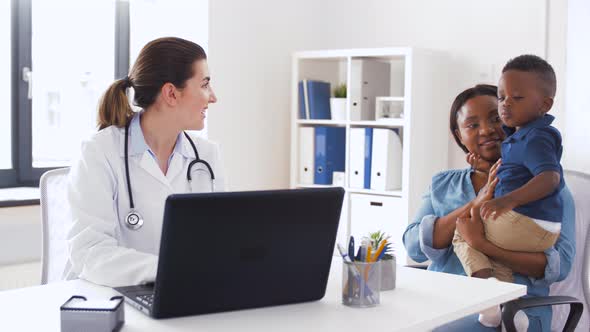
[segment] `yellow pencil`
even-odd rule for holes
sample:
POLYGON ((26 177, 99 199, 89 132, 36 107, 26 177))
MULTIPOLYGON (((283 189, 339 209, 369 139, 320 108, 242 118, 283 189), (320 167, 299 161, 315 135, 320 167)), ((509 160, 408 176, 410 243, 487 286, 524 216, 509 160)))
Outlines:
POLYGON ((370 260, 373 262, 377 261, 377 260, 381 253, 384 249, 385 245, 387 244, 387 240, 383 240, 380 244, 378 249, 376 250, 374 255, 372 259, 370 260))

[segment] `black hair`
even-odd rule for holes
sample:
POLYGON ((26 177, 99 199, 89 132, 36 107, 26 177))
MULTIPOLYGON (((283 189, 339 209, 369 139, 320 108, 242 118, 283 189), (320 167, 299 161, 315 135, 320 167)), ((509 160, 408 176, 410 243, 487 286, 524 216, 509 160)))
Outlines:
POLYGON ((497 87, 493 85, 483 84, 479 84, 460 93, 455 99, 451 107, 450 114, 450 130, 457 144, 465 153, 469 152, 467 148, 462 144, 460 139, 457 133, 458 129, 458 124, 457 120, 459 112, 466 102, 471 99, 480 96, 490 96, 496 99, 497 97, 497 87))
POLYGON ((502 73, 512 70, 535 73, 542 82, 542 88, 545 94, 551 97, 554 97, 556 92, 556 77, 555 72, 551 65, 545 60, 538 56, 529 54, 525 54, 514 58, 508 61, 502 70, 502 73))

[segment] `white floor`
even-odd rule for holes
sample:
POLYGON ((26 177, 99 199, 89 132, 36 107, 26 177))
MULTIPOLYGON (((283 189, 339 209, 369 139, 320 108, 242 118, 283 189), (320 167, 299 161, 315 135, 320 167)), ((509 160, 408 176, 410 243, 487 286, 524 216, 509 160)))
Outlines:
POLYGON ((32 286, 39 285, 41 278, 41 265, 40 261, 27 262, 29 263, 9 265, 4 265, 0 266, 0 291, 32 286))

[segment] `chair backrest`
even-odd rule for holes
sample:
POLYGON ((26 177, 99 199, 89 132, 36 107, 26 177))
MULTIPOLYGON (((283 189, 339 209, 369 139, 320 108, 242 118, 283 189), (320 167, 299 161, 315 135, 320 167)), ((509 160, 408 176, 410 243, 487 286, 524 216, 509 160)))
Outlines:
POLYGON ((41 178, 40 183, 40 198, 42 222, 42 239, 43 243, 42 250, 42 271, 41 280, 42 284, 63 280, 65 268, 68 260, 67 236, 71 223, 71 215, 67 197, 67 185, 69 168, 62 168, 45 172, 41 178))
MULTIPOLYGON (((577 298, 584 303, 584 311, 575 331, 581 331, 588 332, 590 324, 590 277, 589 273, 590 265, 590 245, 587 244, 590 239, 590 174, 586 174, 573 171, 564 171, 565 181, 574 199, 576 216, 575 221, 576 256, 572 264, 571 270, 567 278, 563 281, 552 284, 550 290, 550 295, 569 295, 577 298)), ((562 331, 569 312, 569 306, 565 305, 553 306, 552 331, 562 331)))

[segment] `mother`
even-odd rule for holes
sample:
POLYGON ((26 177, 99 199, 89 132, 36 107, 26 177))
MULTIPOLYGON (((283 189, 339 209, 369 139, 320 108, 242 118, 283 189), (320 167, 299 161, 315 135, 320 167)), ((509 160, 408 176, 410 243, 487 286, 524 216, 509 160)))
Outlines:
MULTIPOLYGON (((431 261, 428 270, 465 275, 464 270, 453 250, 452 241, 458 218, 469 211, 473 205, 484 199, 489 190, 488 175, 490 168, 501 156, 501 143, 505 136, 497 111, 497 87, 489 85, 479 85, 459 93, 450 110, 450 130, 458 145, 467 155, 467 162, 472 166, 464 169, 442 171, 433 177, 431 186, 424 196, 422 204, 413 221, 406 229, 403 239, 408 255, 417 262, 431 261)), ((573 201, 567 186, 561 193, 564 201, 564 212, 561 235, 555 246, 542 253, 513 252, 497 247, 485 239, 481 222, 476 221, 460 223, 459 231, 468 243, 477 243, 480 251, 489 257, 504 264, 514 271, 514 282, 527 286, 527 294, 533 296, 546 296, 549 292, 549 286, 552 282, 563 280, 569 273, 575 252, 574 228, 575 220, 573 201)), ((538 307, 525 310, 529 320, 529 331, 549 331, 551 326, 551 307, 538 307)), ((440 330, 459 331, 495 331, 496 329, 483 327, 477 320, 477 315, 472 315, 439 328, 440 330)))

